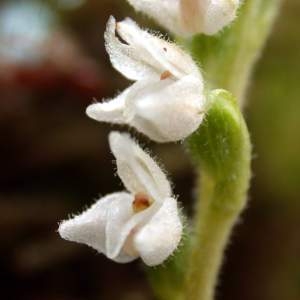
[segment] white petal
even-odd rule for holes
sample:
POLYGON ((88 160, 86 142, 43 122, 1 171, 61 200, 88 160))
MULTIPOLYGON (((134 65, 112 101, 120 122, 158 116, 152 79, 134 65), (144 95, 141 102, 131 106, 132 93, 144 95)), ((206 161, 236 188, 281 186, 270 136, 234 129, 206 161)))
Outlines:
MULTIPOLYGON (((147 32, 147 31, 140 29, 136 23, 128 18, 117 23, 118 32, 123 39, 129 43, 132 47, 138 49, 135 52, 135 57, 138 58, 146 64, 151 66, 156 70, 158 77, 165 71, 169 71, 174 77, 179 78, 188 74, 193 74, 201 78, 198 68, 192 59, 190 55, 185 52, 178 46, 174 44, 147 32)), ((149 75, 146 79, 150 79, 149 75)))
POLYGON ((196 77, 190 75, 176 81, 169 78, 162 80, 144 80, 136 82, 128 88, 116 98, 107 102, 91 104, 86 111, 87 115, 95 120, 119 124, 126 124, 133 127, 153 140, 159 142, 169 142, 182 140, 195 131, 199 126, 202 121, 206 104, 205 98, 203 94, 203 82, 196 77))
POLYGON ((238 0, 197 0, 199 1, 191 0, 181 0, 181 11, 183 24, 186 29, 190 34, 203 33, 210 35, 215 34, 223 28, 228 25, 234 20, 240 1, 238 0))
POLYGON ((170 185, 164 173, 152 158, 145 152, 126 134, 121 134, 118 132, 112 132, 109 136, 109 142, 112 152, 116 158, 117 170, 119 176, 122 180, 127 190, 134 194, 141 193, 148 195, 157 201, 171 196, 171 190, 170 185))
POLYGON ((178 212, 176 200, 172 198, 168 198, 163 201, 163 203, 161 207, 147 224, 140 229, 136 234, 134 238, 134 244, 142 259, 147 265, 152 266, 160 264, 170 256, 176 249, 181 239, 182 231, 182 224, 178 212))
POLYGON ((157 203, 154 203, 147 209, 135 214, 133 212, 132 206, 132 202, 124 204, 120 202, 115 201, 112 205, 109 210, 109 214, 107 223, 106 228, 106 253, 109 258, 118 262, 122 262, 119 260, 124 256, 130 257, 132 261, 134 259, 140 256, 137 250, 136 250, 132 239, 134 236, 136 231, 146 223, 147 223, 152 216, 157 212, 161 204, 157 203))
POLYGON ((175 33, 179 35, 184 35, 183 29, 180 25, 180 0, 128 0, 129 3, 138 11, 146 14, 156 20, 160 25, 164 27, 170 31, 175 33))
POLYGON ((225 0, 221 1, 217 0, 211 0, 206 12, 203 30, 204 33, 209 34, 211 35, 216 33, 229 24, 233 21, 236 15, 236 12, 239 5, 239 1, 237 0, 225 0))
MULTIPOLYGON (((123 192, 109 194, 99 200, 86 211, 79 215, 69 220, 63 221, 60 225, 58 231, 61 237, 67 240, 80 243, 83 243, 97 250, 98 252, 106 254, 106 241, 107 237, 106 232, 107 221, 113 222, 118 219, 118 214, 122 215, 122 220, 126 223, 132 215, 132 208, 129 214, 127 207, 130 206, 133 200, 133 195, 123 192), (120 206, 117 214, 111 215, 111 207, 115 207, 116 203, 120 206), (128 215, 127 216, 127 220, 124 216, 124 209, 128 215)), ((115 258, 120 262, 127 262, 133 260, 133 257, 122 255, 119 259, 115 258)), ((119 224, 119 230, 124 224, 119 224)), ((114 234, 119 234, 119 232, 115 232, 114 234)))
POLYGON ((181 50, 181 48, 173 44, 155 36, 140 28, 135 22, 128 18, 123 21, 116 24, 115 20, 112 16, 108 22, 105 36, 107 53, 109 53, 111 61, 114 67, 126 77, 133 80, 152 79, 159 79, 161 74, 165 71, 169 71, 174 77, 179 78, 188 74, 193 74, 201 79, 201 76, 196 65, 188 54, 181 50), (121 42, 116 36, 116 31, 127 44, 121 42))
POLYGON ((126 121, 124 117, 125 101, 129 90, 129 88, 128 88, 115 98, 114 99, 99 103, 95 103, 88 106, 86 110, 86 113, 89 117, 98 121, 109 122, 118 124, 122 124, 126 123, 126 121))
POLYGON ((182 140, 188 136, 198 128, 203 119, 205 107, 205 98, 203 95, 203 89, 202 82, 197 77, 191 76, 186 76, 181 79, 176 81, 170 79, 166 79, 156 82, 150 81, 141 82, 132 87, 127 96, 126 105, 126 111, 127 119, 129 124, 155 141, 160 142, 166 142, 182 140))
POLYGON ((138 80, 155 76, 157 76, 157 71, 153 65, 156 62, 152 60, 150 63, 145 63, 151 60, 147 52, 143 51, 143 32, 134 22, 130 22, 129 26, 131 34, 128 33, 126 38, 123 33, 124 39, 128 44, 122 43, 116 36, 117 25, 115 19, 110 16, 107 26, 105 34, 106 49, 110 57, 111 62, 115 69, 116 69, 126 77, 132 80, 138 80), (133 40, 131 39, 136 38, 133 40), (129 44, 132 43, 133 45, 129 44))

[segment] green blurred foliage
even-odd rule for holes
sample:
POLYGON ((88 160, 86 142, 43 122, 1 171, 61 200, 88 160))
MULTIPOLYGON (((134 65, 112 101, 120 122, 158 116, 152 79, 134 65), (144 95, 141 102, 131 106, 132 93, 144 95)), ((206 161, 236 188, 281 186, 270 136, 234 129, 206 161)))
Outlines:
POLYGON ((276 23, 271 38, 257 67, 252 84, 249 87, 249 102, 247 112, 254 145, 254 160, 256 181, 271 195, 264 200, 271 202, 277 201, 283 207, 296 206, 300 208, 300 88, 299 80, 300 74, 300 35, 299 22, 300 2, 289 0, 284 3, 281 13, 276 23))

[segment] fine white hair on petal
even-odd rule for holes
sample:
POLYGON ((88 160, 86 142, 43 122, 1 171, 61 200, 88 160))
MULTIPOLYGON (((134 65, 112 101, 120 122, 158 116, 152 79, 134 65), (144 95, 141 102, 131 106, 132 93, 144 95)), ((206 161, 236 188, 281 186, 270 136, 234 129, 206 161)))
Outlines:
POLYGON ((91 118, 99 121, 110 122, 117 124, 124 124, 126 121, 124 117, 124 112, 126 105, 125 101, 130 88, 128 88, 115 98, 113 99, 98 103, 94 103, 88 106, 86 110, 86 114, 91 118))
POLYGON ((222 0, 224 1, 216 0, 211 0, 207 8, 203 25, 203 30, 206 34, 211 35, 215 34, 219 31, 224 27, 233 21, 236 16, 236 12, 239 5, 239 0, 222 0))
POLYGON ((112 152, 116 158, 117 170, 118 174, 127 190, 133 193, 144 193, 150 196, 157 201, 162 201, 163 199, 171 196, 171 188, 168 179, 156 162, 133 141, 128 134, 122 134, 118 132, 111 132, 109 136, 109 143, 112 152))
POLYGON ((131 47, 136 49, 135 54, 136 59, 142 61, 148 65, 150 65, 155 69, 159 76, 163 71, 168 70, 174 77, 179 78, 188 74, 193 74, 201 78, 201 75, 197 66, 192 59, 190 55, 183 51, 180 47, 175 44, 165 40, 162 38, 141 29, 134 21, 127 17, 125 20, 117 23, 117 32, 131 47))
POLYGON ((183 228, 179 214, 176 200, 172 198, 165 199, 160 208, 153 216, 149 222, 138 231, 134 238, 134 245, 140 256, 145 263, 150 266, 155 266, 160 264, 170 256, 175 251, 179 244, 181 239, 183 228))
POLYGON ((123 35, 125 42, 127 43, 126 37, 128 40, 128 44, 121 42, 116 36, 116 31, 119 31, 115 18, 111 16, 107 22, 107 26, 104 37, 105 37, 105 41, 106 49, 110 57, 111 62, 115 69, 117 70, 130 80, 141 80, 144 78, 154 77, 157 76, 154 64, 155 62, 142 48, 141 44, 144 44, 135 38, 134 42, 135 42, 132 46, 133 41, 128 38, 130 37, 139 37, 139 39, 143 39, 143 32, 133 21, 129 23, 127 18, 128 27, 129 25, 131 30, 131 35, 127 34, 125 38, 125 32, 123 35), (148 61, 151 61, 151 63, 144 63, 148 61))
MULTIPOLYGON (((127 214, 127 219, 129 219, 132 215, 132 211, 129 215, 127 208, 133 202, 133 197, 130 193, 123 192, 110 194, 100 199, 87 210, 81 214, 63 222, 59 226, 58 231, 61 237, 67 240, 80 243, 84 243, 98 251, 98 252, 106 254, 106 238, 107 240, 106 230, 107 220, 111 217, 109 213, 112 205, 114 206, 117 201, 121 206, 119 212, 120 214, 125 207, 127 214)), ((131 261, 132 257, 123 255, 122 260, 125 262, 131 261)), ((117 215, 114 215, 115 219, 119 219, 117 215)), ((122 227, 123 223, 118 225, 122 227)), ((127 220, 123 220, 125 224, 127 220)))
POLYGON ((129 79, 134 80, 140 80, 146 78, 159 78, 162 72, 167 70, 175 77, 179 78, 187 74, 192 73, 200 77, 202 77, 196 65, 190 56, 186 53, 178 46, 141 29, 134 21, 129 18, 117 23, 113 17, 110 17, 105 34, 106 48, 110 56, 111 62, 116 69, 129 79), (126 43, 122 43, 116 36, 116 31, 126 43))

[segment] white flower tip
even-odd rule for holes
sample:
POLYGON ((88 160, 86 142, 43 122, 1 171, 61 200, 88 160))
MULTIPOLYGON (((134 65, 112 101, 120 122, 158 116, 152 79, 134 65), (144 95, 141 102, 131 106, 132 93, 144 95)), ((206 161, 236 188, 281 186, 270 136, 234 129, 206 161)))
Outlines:
POLYGON ((85 232, 84 226, 81 225, 83 224, 78 224, 75 219, 69 219, 71 220, 66 220, 61 222, 59 225, 58 232, 61 237, 62 238, 69 241, 77 242, 81 242, 85 232))
POLYGON ((127 142, 129 139, 129 135, 125 133, 121 133, 117 131, 113 131, 111 132, 110 132, 108 137, 109 141, 109 143, 111 150, 112 148, 115 149, 121 142, 122 144, 122 140, 127 142))
POLYGON ((89 105, 86 109, 86 115, 91 118, 97 120, 97 104, 93 104, 89 105))

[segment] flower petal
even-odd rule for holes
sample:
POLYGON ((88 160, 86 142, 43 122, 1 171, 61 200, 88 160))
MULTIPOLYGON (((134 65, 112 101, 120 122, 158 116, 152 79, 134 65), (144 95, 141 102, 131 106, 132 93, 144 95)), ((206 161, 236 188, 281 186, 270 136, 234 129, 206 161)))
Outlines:
POLYGON ((170 256, 175 251, 179 244, 181 239, 183 227, 179 215, 176 200, 172 198, 166 198, 163 202, 162 206, 153 216, 150 221, 137 232, 134 238, 134 244, 137 251, 139 252, 140 256, 145 263, 150 266, 154 266, 160 264, 170 256))
POLYGON ((155 141, 160 142, 166 142, 182 140, 188 136, 198 128, 203 119, 205 108, 205 98, 203 95, 203 86, 201 81, 196 77, 190 75, 176 81, 170 79, 166 79, 159 81, 146 81, 140 82, 132 87, 127 95, 126 104, 126 109, 125 113, 129 124, 155 141))
POLYGON ((106 49, 110 57, 111 62, 115 69, 117 70, 129 79, 134 80, 138 80, 155 76, 157 76, 157 71, 153 65, 155 61, 150 61, 151 57, 147 52, 143 51, 143 31, 132 21, 127 21, 128 25, 130 22, 130 31, 124 39, 127 44, 121 42, 116 36, 116 30, 119 31, 114 17, 111 16, 108 21, 106 31, 104 35, 106 44, 106 49), (133 45, 129 44, 133 42, 133 45), (145 63, 148 61, 151 63, 145 63), (135 38, 134 41, 131 39, 135 38))
POLYGON ((121 201, 116 201, 110 206, 109 213, 107 221, 106 230, 106 253, 109 258, 115 261, 120 262, 121 257, 129 257, 133 260, 140 256, 134 247, 133 240, 136 231, 142 226, 149 221, 149 220, 155 213, 159 208, 160 204, 155 203, 145 210, 135 214, 133 212, 132 205, 132 201, 129 203, 124 203, 120 200, 121 201))
POLYGON ((175 33, 179 35, 183 35, 184 33, 180 25, 180 10, 179 12, 180 6, 180 0, 128 0, 129 3, 138 11, 146 14, 151 17, 155 20, 161 25, 170 31, 175 33))
POLYGON ((86 110, 86 114, 91 118, 98 121, 109 122, 118 124, 122 124, 126 123, 126 121, 124 117, 125 101, 128 93, 130 89, 130 87, 124 91, 114 99, 99 103, 95 103, 88 106, 86 110))
POLYGON ((128 18, 122 21, 117 23, 113 17, 110 17, 105 34, 106 48, 110 56, 111 62, 116 69, 129 79, 134 80, 138 80, 154 78, 159 79, 160 75, 165 71, 169 71, 174 77, 179 78, 190 73, 202 78, 197 66, 193 61, 191 57, 175 44, 166 41, 142 29, 132 20, 128 18), (122 43, 116 36, 116 30, 119 35, 126 43, 122 43))
POLYGON ((181 0, 181 12, 182 16, 183 24, 187 31, 191 34, 200 33, 204 33, 208 35, 212 35, 215 34, 233 21, 236 15, 236 12, 240 4, 240 0, 204 0, 200 1, 188 0, 181 0))
MULTIPOLYGON (((175 44, 167 41, 146 31, 141 29, 135 22, 128 18, 117 23, 117 30, 119 34, 124 40, 128 42, 132 49, 136 49, 135 54, 136 59, 139 58, 146 65, 151 65, 156 71, 158 77, 165 71, 169 71, 174 77, 179 78, 188 74, 192 74, 202 79, 201 75, 196 64, 194 62, 189 54, 188 54, 175 44)), ((147 79, 151 78, 147 75, 147 79)))
POLYGON ((171 188, 166 176, 154 160, 145 152, 131 139, 129 135, 116 132, 112 132, 109 136, 109 142, 112 152, 116 158, 117 170, 118 174, 128 191, 134 194, 141 193, 148 195, 155 200, 158 201, 171 196, 171 188))
MULTIPOLYGON (((106 254, 106 228, 107 222, 110 217, 111 206, 115 207, 114 203, 117 202, 124 206, 128 205, 132 203, 132 197, 129 193, 123 192, 118 192, 106 196, 100 199, 87 210, 81 214, 70 219, 62 222, 59 226, 58 231, 61 237, 67 240, 85 244, 97 250, 98 252, 106 254)), ((123 260, 129 261, 133 259, 128 257, 127 257, 123 257, 123 260)))
POLYGON ((239 0, 225 0, 221 1, 211 0, 206 12, 204 23, 203 32, 210 35, 216 34, 219 31, 224 27, 231 23, 235 19, 237 9, 239 5, 239 0))

